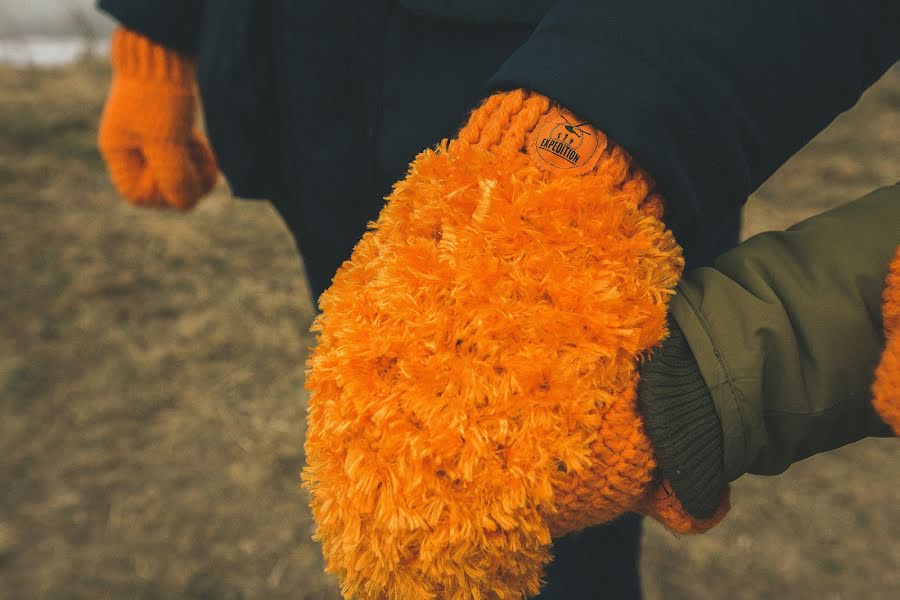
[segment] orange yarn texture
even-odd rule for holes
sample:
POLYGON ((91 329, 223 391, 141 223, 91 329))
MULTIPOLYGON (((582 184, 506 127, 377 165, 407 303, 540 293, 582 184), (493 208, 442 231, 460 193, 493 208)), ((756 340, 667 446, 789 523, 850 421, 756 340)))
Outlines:
POLYGON ((101 119, 98 143, 112 181, 120 194, 135 205, 173 208, 187 211, 215 186, 218 172, 214 155, 205 138, 194 126, 198 103, 195 87, 195 68, 192 60, 123 28, 117 28, 111 40, 112 85, 101 119))
POLYGON ((886 345, 879 365, 876 371, 873 387, 874 398, 873 403, 876 410, 884 421, 891 426, 895 434, 900 435, 900 248, 899 246, 891 264, 887 278, 884 293, 883 317, 886 340, 886 345))
POLYGON ((420 154, 319 301, 322 312, 313 325, 319 339, 308 361, 307 386, 310 392, 304 480, 329 571, 338 575, 344 598, 435 599, 521 598, 538 594, 554 537, 607 521, 631 509, 655 515, 677 531, 703 531, 727 512, 727 490, 715 519, 695 522, 658 483, 653 452, 636 409, 637 362, 666 336, 666 307, 683 267, 681 249, 659 218, 663 205, 650 180, 621 148, 602 137, 602 154, 591 172, 574 176, 541 169, 525 149, 530 131, 555 108, 545 96, 518 90, 490 96, 473 114, 456 139, 420 154))

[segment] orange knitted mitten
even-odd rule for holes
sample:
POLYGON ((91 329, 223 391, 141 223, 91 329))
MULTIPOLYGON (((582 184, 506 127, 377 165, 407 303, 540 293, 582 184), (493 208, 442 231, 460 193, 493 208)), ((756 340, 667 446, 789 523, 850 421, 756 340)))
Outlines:
POLYGON ((654 454, 636 407, 637 362, 666 336, 666 305, 683 268, 681 249, 660 219, 663 206, 650 181, 621 147, 539 94, 518 90, 494 95, 475 111, 456 139, 419 155, 319 302, 323 312, 313 325, 319 340, 308 361, 309 412, 304 479, 329 571, 338 575, 345 598, 517 598, 538 593, 544 566, 551 560, 551 539, 634 510, 651 514, 678 531, 703 531, 727 512, 727 491, 717 514, 707 522, 693 521, 658 479, 654 454))
POLYGON ((216 161, 207 141, 194 126, 198 103, 195 87, 195 69, 193 61, 126 29, 120 28, 114 32, 111 45, 112 85, 100 122, 99 145, 113 183, 121 195, 136 205, 174 208, 186 211, 213 188, 217 178, 216 161))
POLYGON ((886 344, 880 363, 876 371, 876 378, 873 387, 874 398, 873 403, 876 410, 884 421, 892 428, 895 434, 900 435, 900 248, 899 246, 890 268, 883 296, 884 300, 883 315, 886 344))

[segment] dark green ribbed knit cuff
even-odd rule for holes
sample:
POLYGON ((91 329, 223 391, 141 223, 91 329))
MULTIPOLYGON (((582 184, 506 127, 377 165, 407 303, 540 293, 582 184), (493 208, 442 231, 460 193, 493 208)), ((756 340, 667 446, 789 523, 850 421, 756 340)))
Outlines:
POLYGON ((697 363, 679 326, 670 317, 669 324, 670 335, 641 368, 641 377, 638 389, 638 404, 662 474, 669 482, 680 503, 694 517, 704 519, 712 517, 718 506, 722 490, 725 485, 723 457, 723 436, 719 419, 712 399, 697 363))

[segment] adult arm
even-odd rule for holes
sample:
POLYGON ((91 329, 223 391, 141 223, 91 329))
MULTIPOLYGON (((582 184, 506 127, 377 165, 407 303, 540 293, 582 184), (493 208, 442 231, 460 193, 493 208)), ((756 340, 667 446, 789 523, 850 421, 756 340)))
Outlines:
POLYGON ((900 3, 895 0, 812 0, 733 2, 714 0, 663 1, 659 0, 561 0, 546 13, 527 42, 512 55, 490 82, 491 89, 529 88, 548 95, 599 128, 628 150, 653 177, 667 200, 667 222, 689 255, 694 240, 708 235, 739 209, 749 195, 794 153, 846 109, 900 57, 900 3))

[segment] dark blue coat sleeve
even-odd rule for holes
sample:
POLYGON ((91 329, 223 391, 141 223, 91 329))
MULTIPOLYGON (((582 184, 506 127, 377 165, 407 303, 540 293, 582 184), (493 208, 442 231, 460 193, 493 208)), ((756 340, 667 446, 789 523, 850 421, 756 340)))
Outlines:
POLYGON ((599 127, 630 152, 653 177, 668 200, 668 223, 679 237, 702 237, 736 212, 748 196, 784 162, 843 111, 853 106, 863 92, 900 58, 900 0, 758 0, 739 2, 716 0, 560 0, 544 15, 529 40, 510 57, 490 83, 491 91, 523 87, 543 93, 599 127))
POLYGON ((98 8, 113 17, 124 27, 134 31, 166 47, 191 55, 196 54, 196 48, 204 4, 204 0, 99 0, 97 4, 98 8))

